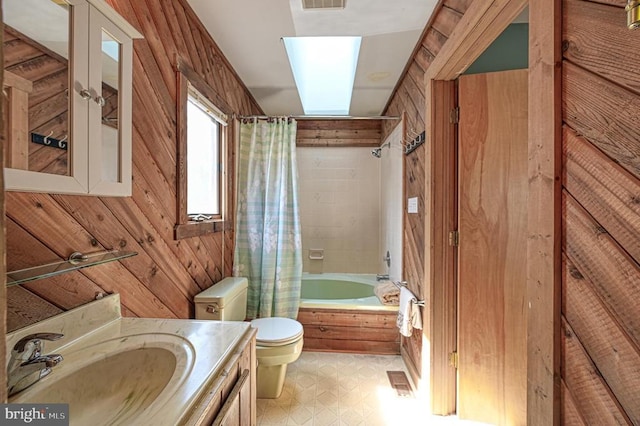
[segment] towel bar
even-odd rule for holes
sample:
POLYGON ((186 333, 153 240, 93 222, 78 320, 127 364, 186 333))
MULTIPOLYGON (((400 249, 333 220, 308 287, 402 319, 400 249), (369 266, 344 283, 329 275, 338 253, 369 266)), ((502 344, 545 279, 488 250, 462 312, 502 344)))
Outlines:
MULTIPOLYGON (((407 287, 407 282, 405 281, 396 281, 398 282, 392 281, 393 284, 400 289, 402 287, 407 287)), ((425 305, 425 301, 423 300, 416 300, 412 301, 412 303, 418 306, 424 307, 425 305)))

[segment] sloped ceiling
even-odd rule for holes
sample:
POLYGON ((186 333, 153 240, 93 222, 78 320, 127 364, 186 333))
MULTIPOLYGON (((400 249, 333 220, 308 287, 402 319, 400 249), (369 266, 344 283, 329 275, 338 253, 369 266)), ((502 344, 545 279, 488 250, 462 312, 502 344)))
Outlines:
POLYGON ((350 116, 380 116, 438 0, 347 0, 345 9, 317 10, 302 10, 302 0, 187 0, 259 104, 268 115, 302 115, 303 111, 281 37, 293 36, 352 36, 363 36, 350 110, 350 116))

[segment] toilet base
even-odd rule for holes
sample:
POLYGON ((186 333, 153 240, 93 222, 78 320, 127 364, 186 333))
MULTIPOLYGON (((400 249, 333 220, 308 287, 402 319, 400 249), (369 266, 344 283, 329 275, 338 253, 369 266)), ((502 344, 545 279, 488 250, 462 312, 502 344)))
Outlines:
POLYGON ((256 381, 257 389, 257 398, 272 399, 280 398, 283 387, 287 368, 287 364, 264 366, 258 364, 256 381))

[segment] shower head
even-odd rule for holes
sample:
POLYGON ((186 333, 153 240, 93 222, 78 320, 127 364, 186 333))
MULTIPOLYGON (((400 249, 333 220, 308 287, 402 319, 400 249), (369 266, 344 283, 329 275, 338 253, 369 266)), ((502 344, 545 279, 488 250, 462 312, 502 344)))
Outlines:
POLYGON ((385 146, 389 146, 387 147, 391 148, 391 142, 387 142, 379 147, 380 148, 373 149, 371 152, 372 155, 377 158, 381 158, 382 150, 385 146))

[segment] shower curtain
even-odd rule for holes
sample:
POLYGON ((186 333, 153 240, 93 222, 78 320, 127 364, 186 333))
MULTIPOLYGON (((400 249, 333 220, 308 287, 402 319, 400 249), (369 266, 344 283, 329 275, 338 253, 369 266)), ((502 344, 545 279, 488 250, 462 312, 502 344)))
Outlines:
POLYGON ((248 318, 269 317, 274 316, 296 318, 299 306, 302 268, 301 230, 298 201, 298 178, 295 147, 297 126, 295 120, 285 118, 259 119, 241 122, 238 155, 238 174, 235 248, 234 257, 234 275, 247 277, 249 282, 247 313, 248 318))

